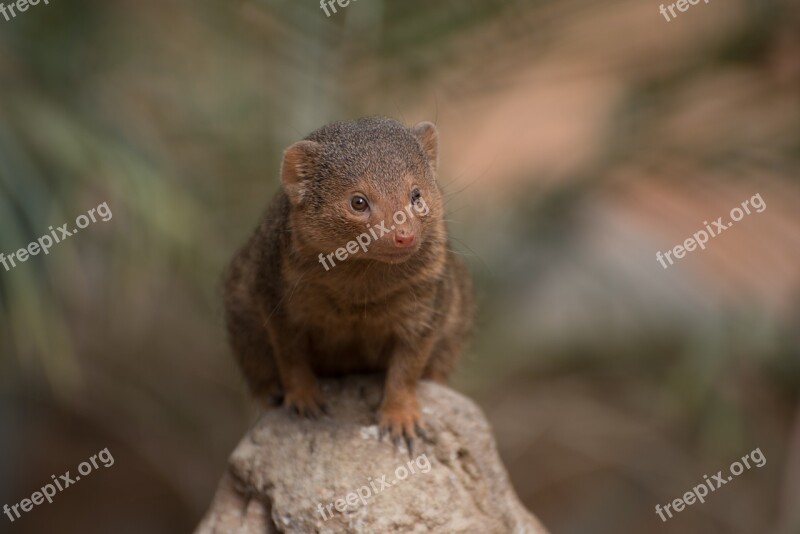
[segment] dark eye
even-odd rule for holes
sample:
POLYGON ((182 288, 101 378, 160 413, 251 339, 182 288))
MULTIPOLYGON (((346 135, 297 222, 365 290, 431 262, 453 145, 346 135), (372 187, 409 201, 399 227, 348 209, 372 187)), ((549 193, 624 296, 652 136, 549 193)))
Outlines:
POLYGON ((369 208, 368 203, 366 198, 360 195, 354 195, 351 199, 351 207, 356 211, 362 212, 369 208))
POLYGON ((421 197, 421 193, 419 189, 418 188, 414 188, 411 193, 411 202, 415 204, 418 202, 421 197))

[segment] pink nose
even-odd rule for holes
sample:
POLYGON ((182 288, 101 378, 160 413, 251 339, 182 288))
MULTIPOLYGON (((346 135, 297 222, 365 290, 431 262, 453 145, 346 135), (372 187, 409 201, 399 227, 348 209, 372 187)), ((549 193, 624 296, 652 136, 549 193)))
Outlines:
POLYGON ((401 248, 405 248, 413 246, 415 242, 415 235, 407 230, 401 229, 397 229, 394 234, 394 243, 396 247, 401 248))

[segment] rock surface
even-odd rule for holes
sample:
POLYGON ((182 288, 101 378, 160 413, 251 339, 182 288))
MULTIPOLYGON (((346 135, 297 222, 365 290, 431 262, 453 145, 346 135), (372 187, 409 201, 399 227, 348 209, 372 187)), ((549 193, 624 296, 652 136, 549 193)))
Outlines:
POLYGON ((490 533, 546 533, 545 529, 520 503, 500 462, 488 423, 478 407, 468 399, 443 386, 424 381, 418 389, 427 439, 418 441, 411 456, 404 445, 396 449, 389 440, 379 441, 374 415, 381 398, 382 382, 376 377, 353 377, 338 381, 326 381, 322 385, 332 416, 318 421, 301 420, 280 409, 267 411, 234 451, 212 504, 195 534, 333 533, 338 532, 373 533, 395 532, 490 533))

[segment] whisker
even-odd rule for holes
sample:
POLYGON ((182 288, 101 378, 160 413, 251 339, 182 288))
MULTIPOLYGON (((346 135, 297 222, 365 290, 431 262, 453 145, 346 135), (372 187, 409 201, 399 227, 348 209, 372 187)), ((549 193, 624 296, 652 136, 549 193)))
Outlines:
MULTIPOLYGON (((286 294, 284 294, 270 313, 264 320, 264 327, 266 327, 268 321, 274 314, 281 305, 286 299, 286 294)), ((289 296, 289 300, 287 303, 291 300, 296 289, 305 276, 307 274, 311 271, 311 267, 303 272, 300 276, 298 280, 294 285, 289 296)))
MULTIPOLYGON (((490 267, 488 265, 480 255, 476 253, 467 245, 462 241, 459 239, 452 237, 450 239, 456 242, 457 242, 468 249, 472 254, 471 255, 479 259, 480 261, 487 270, 491 271, 490 267)), ((462 255, 464 255, 463 252, 462 255)))

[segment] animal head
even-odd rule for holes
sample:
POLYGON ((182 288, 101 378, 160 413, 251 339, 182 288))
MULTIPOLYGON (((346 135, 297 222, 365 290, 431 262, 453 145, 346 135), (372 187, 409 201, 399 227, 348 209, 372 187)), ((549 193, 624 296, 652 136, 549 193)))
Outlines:
POLYGON ((410 128, 394 120, 385 118, 365 118, 359 120, 332 123, 312 133, 304 140, 293 144, 284 151, 281 172, 282 186, 291 203, 293 228, 303 242, 321 254, 334 253, 342 249, 355 259, 367 259, 400 264, 413 256, 428 239, 438 238, 443 208, 442 196, 436 181, 438 158, 438 131, 431 122, 422 122, 410 128))

